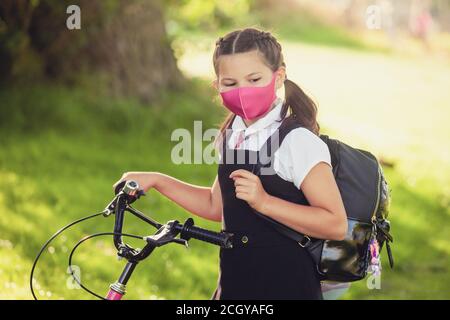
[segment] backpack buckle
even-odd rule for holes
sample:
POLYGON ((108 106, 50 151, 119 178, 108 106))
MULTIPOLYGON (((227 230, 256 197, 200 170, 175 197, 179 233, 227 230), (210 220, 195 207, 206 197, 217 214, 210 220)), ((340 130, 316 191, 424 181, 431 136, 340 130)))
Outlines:
POLYGON ((305 248, 311 241, 311 239, 309 237, 305 235, 302 239, 302 240, 297 243, 303 248, 305 248))

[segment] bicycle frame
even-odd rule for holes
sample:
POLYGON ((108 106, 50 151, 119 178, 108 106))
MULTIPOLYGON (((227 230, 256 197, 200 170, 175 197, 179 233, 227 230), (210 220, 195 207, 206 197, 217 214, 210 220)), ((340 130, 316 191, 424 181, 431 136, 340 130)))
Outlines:
POLYGON ((125 267, 122 273, 117 282, 111 284, 110 289, 106 297, 107 300, 121 300, 124 295, 125 295, 126 291, 126 285, 132 274, 137 264, 137 263, 132 262, 128 262, 125 267))

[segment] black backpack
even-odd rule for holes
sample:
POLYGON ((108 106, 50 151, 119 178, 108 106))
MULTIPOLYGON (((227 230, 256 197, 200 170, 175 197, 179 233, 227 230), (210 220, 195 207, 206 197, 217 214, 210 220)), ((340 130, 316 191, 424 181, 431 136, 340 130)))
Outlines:
MULTIPOLYGON (((363 279, 367 274, 371 259, 369 244, 373 238, 378 241, 380 251, 385 243, 388 254, 390 266, 393 267, 393 259, 389 243, 393 241, 390 231, 390 224, 387 219, 389 211, 390 199, 389 187, 384 177, 382 168, 375 156, 367 151, 352 147, 338 140, 329 138, 326 134, 318 136, 327 144, 330 152, 333 171, 346 210, 348 222, 348 231, 344 240, 340 241, 316 239, 306 236, 279 222, 256 211, 259 216, 268 221, 281 233, 297 242, 301 246, 307 249, 316 264, 321 280, 325 280, 341 282, 351 282, 363 279)), ((280 146, 285 136, 292 130, 303 126, 287 117, 280 126, 277 134, 270 137, 261 150, 267 154, 269 160, 274 153, 273 139, 280 139, 275 144, 275 148, 280 146)), ((261 168, 269 166, 271 161, 263 163, 260 158, 255 173, 259 175, 261 168)))

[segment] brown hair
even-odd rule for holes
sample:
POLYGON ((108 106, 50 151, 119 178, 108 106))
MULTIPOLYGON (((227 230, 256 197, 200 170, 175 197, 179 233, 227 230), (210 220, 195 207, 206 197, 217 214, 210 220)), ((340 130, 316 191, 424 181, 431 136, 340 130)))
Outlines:
MULTIPOLYGON (((213 57, 213 63, 216 76, 219 72, 219 59, 221 55, 241 53, 257 50, 261 53, 264 63, 274 72, 282 66, 286 67, 283 56, 281 46, 276 39, 270 32, 266 32, 253 28, 245 28, 245 29, 233 31, 220 38, 216 41, 216 46, 213 57)), ((285 100, 280 114, 282 119, 287 119, 298 122, 303 126, 319 136, 320 127, 316 120, 317 114, 317 107, 313 100, 296 84, 293 81, 286 79, 284 83, 285 89, 285 100), (289 117, 286 115, 290 111, 289 117)), ((234 114, 230 112, 225 119, 220 128, 220 132, 219 137, 222 137, 225 130, 234 118, 234 114)))

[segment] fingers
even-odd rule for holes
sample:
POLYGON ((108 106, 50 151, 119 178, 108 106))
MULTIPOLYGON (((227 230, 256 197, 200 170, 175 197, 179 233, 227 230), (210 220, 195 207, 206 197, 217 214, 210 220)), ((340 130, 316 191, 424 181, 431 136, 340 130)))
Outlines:
POLYGON ((252 199, 255 195, 255 189, 252 185, 248 186, 247 186, 240 185, 235 187, 235 194, 236 198, 246 201, 251 201, 252 199))
POLYGON ((249 199, 249 194, 241 192, 237 193, 236 194, 236 198, 246 201, 249 199))
POLYGON ((124 182, 124 178, 120 178, 113 186, 113 188, 116 188, 118 184, 119 185, 123 180, 124 182))
POLYGON ((257 186, 258 181, 258 177, 252 173, 243 169, 239 169, 232 172, 230 176, 234 181, 236 197, 240 199, 245 199, 249 197, 249 196, 254 190, 257 186))
POLYGON ((238 186, 235 188, 235 192, 238 193, 250 193, 251 191, 252 190, 248 187, 244 186, 238 186))
POLYGON ((118 184, 119 185, 122 181, 126 180, 127 176, 128 176, 128 172, 124 172, 126 173, 123 173, 121 177, 113 186, 113 190, 115 190, 118 184))
POLYGON ((239 177, 248 179, 254 181, 259 178, 257 176, 249 171, 243 169, 239 169, 232 172, 229 177, 233 179, 237 178, 239 177))
POLYGON ((255 184, 255 182, 244 178, 235 178, 234 180, 234 184, 236 187, 239 186, 254 186, 255 184))
POLYGON ((247 202, 252 206, 255 203, 256 199, 260 198, 260 194, 264 191, 261 187, 261 183, 259 177, 251 172, 243 169, 239 169, 232 172, 229 177, 234 180, 235 190, 235 194, 236 198, 243 200, 247 202))
POLYGON ((115 190, 118 184, 119 184, 124 180, 121 179, 115 183, 112 188, 114 189, 112 190, 115 190))
POLYGON ((244 195, 240 194, 236 194, 236 198, 243 200, 246 200, 244 195))

